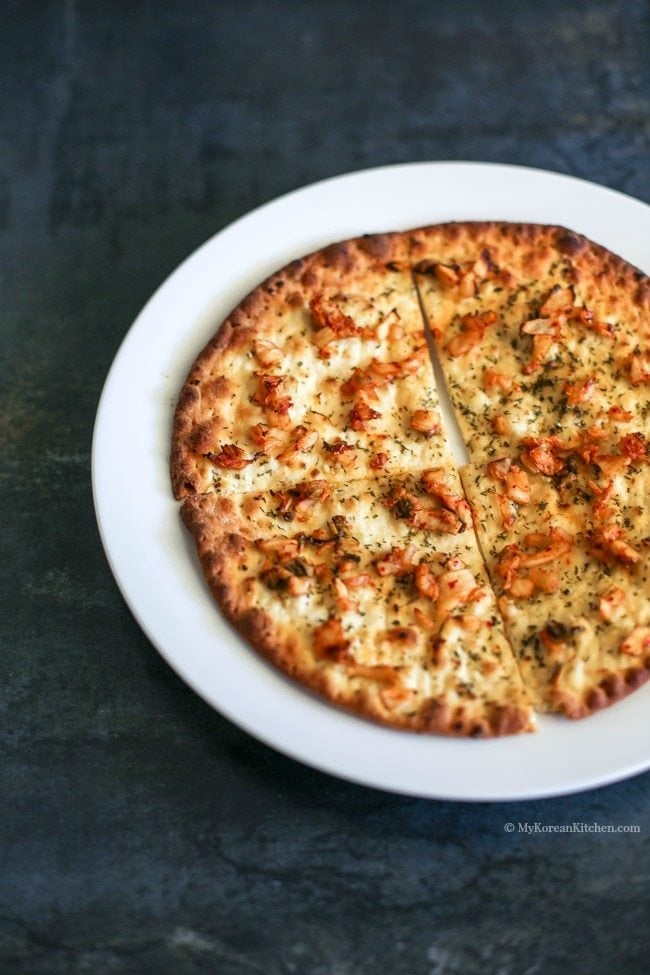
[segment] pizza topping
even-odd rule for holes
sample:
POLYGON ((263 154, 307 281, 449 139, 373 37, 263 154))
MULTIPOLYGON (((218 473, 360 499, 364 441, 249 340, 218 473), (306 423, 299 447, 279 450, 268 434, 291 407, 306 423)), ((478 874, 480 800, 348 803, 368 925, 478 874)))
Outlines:
POLYGON ((381 469, 385 466, 388 461, 388 455, 384 452, 379 452, 373 456, 370 461, 370 468, 377 470, 377 469, 381 469))
POLYGON ((555 452, 564 449, 564 445, 555 437, 524 437, 521 444, 526 448, 521 454, 521 461, 530 471, 550 476, 560 473, 565 467, 565 462, 556 456, 555 452))
POLYGON ((441 429, 441 420, 438 411, 418 409, 411 415, 410 425, 412 429, 427 436, 431 436, 440 433, 441 429))
POLYGON ((322 293, 315 296, 308 302, 315 330, 327 329, 331 330, 337 338, 349 337, 360 334, 362 330, 349 315, 343 312, 338 304, 331 298, 326 298, 322 293))
POLYGON ((507 395, 513 392, 520 390, 520 385, 510 376, 504 373, 494 369, 486 369, 483 375, 483 387, 486 392, 495 389, 499 390, 507 395))
POLYGON ((336 605, 343 612, 358 610, 358 602, 350 596, 347 585, 339 578, 333 578, 332 583, 336 605))
POLYGON ((644 352, 644 353, 632 355, 629 362, 629 376, 631 384, 635 386, 650 382, 650 352, 644 352))
POLYGON ((295 486, 284 491, 271 492, 278 502, 277 515, 287 521, 304 520, 308 515, 310 509, 319 501, 325 501, 330 495, 330 491, 326 481, 319 479, 304 481, 295 486))
POLYGON ((389 642, 398 644, 404 647, 416 647, 418 640, 418 633, 411 627, 399 626, 386 630, 380 639, 389 642))
POLYGON ((505 457, 487 464, 487 473, 493 480, 502 482, 505 489, 505 497, 519 505, 529 504, 531 498, 529 478, 525 471, 513 462, 511 458, 505 457))
POLYGON ((422 485, 425 492, 439 501, 443 508, 456 515, 457 521, 454 528, 454 522, 443 518, 443 525, 449 530, 456 533, 472 526, 472 516, 470 507, 464 496, 454 491, 449 483, 449 475, 442 467, 422 471, 422 485))
POLYGON ((436 605, 436 616, 440 619, 445 619, 461 607, 481 599, 487 594, 485 588, 478 586, 472 571, 464 566, 459 568, 449 569, 438 576, 437 581, 439 588, 439 595, 436 605))
POLYGON ((344 441, 339 438, 332 443, 323 442, 323 446, 326 452, 339 464, 344 468, 348 469, 356 464, 356 450, 355 446, 344 441))
POLYGON ((254 353, 261 366, 265 369, 270 369, 280 364, 283 358, 283 352, 276 344, 269 340, 259 339, 254 343, 254 353))
POLYGON ((548 594, 556 592, 559 588, 560 582, 558 575, 553 569, 543 568, 536 568, 534 567, 529 569, 529 578, 537 590, 548 594))
POLYGON ((608 504, 612 496, 614 486, 612 480, 608 481, 606 485, 602 486, 591 480, 586 484, 597 499, 594 505, 593 513, 596 520, 601 521, 607 521, 614 517, 616 512, 614 508, 608 504))
POLYGON ((372 376, 369 371, 355 368, 351 376, 341 386, 341 392, 344 397, 354 397, 361 393, 376 401, 378 398, 375 391, 378 385, 384 384, 377 381, 377 378, 372 376))
POLYGON ((570 552, 574 540, 571 535, 559 528, 551 527, 549 534, 539 533, 530 533, 524 537, 524 546, 535 549, 533 553, 522 553, 520 563, 522 567, 527 568, 537 567, 557 560, 570 552))
POLYGON ((613 405, 608 412, 610 417, 616 422, 629 422, 634 418, 634 414, 617 405, 613 405))
POLYGON ((344 396, 351 397, 361 394, 373 400, 377 400, 376 389, 389 383, 399 377, 417 372, 421 367, 427 347, 423 347, 408 357, 400 361, 386 362, 373 358, 366 369, 355 368, 351 376, 341 385, 341 391, 344 396))
POLYGON ((435 601, 439 595, 439 588, 435 576, 427 563, 422 562, 415 568, 414 577, 414 582, 417 592, 424 597, 435 601))
POLYGON ((498 316, 492 311, 488 311, 481 314, 467 314, 462 316, 460 330, 445 346, 445 350, 454 358, 469 352, 481 342, 487 328, 496 322, 498 316))
POLYGON ((643 556, 621 538, 624 533, 622 528, 614 525, 595 530, 589 534, 590 550, 597 558, 607 562, 611 558, 626 564, 634 564, 641 561, 643 556))
POLYGON ((408 574, 414 569, 417 552, 415 545, 409 544, 405 548, 393 547, 389 553, 375 563, 375 567, 379 575, 383 577, 391 575, 400 577, 408 574))
POLYGON ((244 455, 244 450, 235 444, 223 444, 218 453, 209 451, 203 455, 207 459, 216 465, 225 469, 239 471, 255 461, 258 457, 258 454, 248 459, 244 455))
POLYGON ((287 463, 294 459, 296 454, 312 450, 319 438, 318 432, 311 430, 303 425, 298 425, 292 432, 293 441, 288 448, 278 455, 277 460, 283 463, 287 463))
POLYGON ((650 626, 636 626, 621 644, 620 651, 631 656, 640 656, 649 651, 650 651, 650 626))
POLYGON ((275 416, 275 425, 286 427, 289 422, 287 414, 294 402, 289 396, 281 395, 281 387, 287 377, 256 373, 259 384, 259 389, 253 397, 252 401, 275 416))
POLYGON ((584 631, 582 625, 578 624, 566 624, 562 622, 554 620, 550 620, 540 632, 539 635, 542 642, 551 653, 561 653, 565 652, 576 636, 584 631))
POLYGON ((312 573, 312 569, 300 559, 296 558, 283 565, 272 565, 260 571, 260 579, 270 590, 287 592, 291 596, 299 596, 308 594, 311 590, 311 581, 309 577, 312 573))
POLYGON ((626 600, 626 594, 621 588, 614 586, 608 589, 601 597, 599 603, 599 611, 603 619, 608 622, 612 622, 620 618, 624 612, 626 600))
POLYGON ((567 402, 568 406, 581 406, 590 401, 593 397, 596 388, 596 383, 595 376, 592 375, 585 379, 574 383, 565 383, 563 389, 567 402))
POLYGON ((264 423, 259 423, 252 426, 249 431, 249 436, 255 445, 261 448, 267 454, 281 445, 282 441, 282 436, 274 429, 264 423))
MULTIPOLYGON (((361 327, 356 324, 353 318, 342 310, 335 297, 327 298, 321 293, 312 298, 309 304, 313 324, 316 331, 312 340, 319 349, 319 356, 324 359, 330 358, 328 347, 332 342, 349 337, 375 338, 375 329, 361 327)), ((371 304, 367 303, 371 309, 371 304)))
POLYGON ((620 451, 632 461, 646 459, 649 452, 649 444, 644 434, 637 432, 623 437, 618 444, 620 451))
POLYGON ((492 260, 489 250, 485 248, 476 261, 466 263, 462 265, 455 263, 445 263, 434 261, 421 261, 414 269, 417 273, 434 275, 441 285, 446 289, 458 288, 461 297, 470 297, 477 293, 481 282, 492 275, 498 273, 498 268, 492 260))
POLYGON ((351 429, 358 432, 366 431, 368 423, 381 417, 381 413, 372 409, 365 401, 361 400, 355 404, 348 417, 348 424, 351 429))
POLYGON ((265 539, 260 538, 255 540, 256 547, 265 554, 274 555, 282 562, 297 557, 300 550, 300 543, 299 539, 287 538, 283 536, 273 538, 265 539))
POLYGON ((349 651, 350 641, 344 635, 341 620, 335 617, 331 617, 315 629, 313 636, 313 644, 315 652, 322 658, 335 662, 342 663, 349 657, 349 651))
POLYGON ((523 540, 523 548, 517 544, 511 544, 504 547, 495 566, 496 573, 503 581, 503 588, 515 597, 528 598, 537 590, 548 593, 556 591, 559 586, 559 579, 555 571, 540 568, 567 555, 571 549, 573 541, 572 537, 560 529, 551 528, 549 534, 538 532, 527 534, 523 540))
POLYGON ((540 316, 544 318, 552 318, 556 319, 562 315, 568 315, 573 311, 575 304, 575 294, 572 287, 563 287, 559 285, 555 285, 550 291, 540 309, 540 316))

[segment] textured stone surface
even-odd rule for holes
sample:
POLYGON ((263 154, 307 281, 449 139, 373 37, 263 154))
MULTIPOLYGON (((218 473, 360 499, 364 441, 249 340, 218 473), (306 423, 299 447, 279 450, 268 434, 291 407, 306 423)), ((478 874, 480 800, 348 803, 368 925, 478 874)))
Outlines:
POLYGON ((2 531, 0 697, 0 975, 194 975, 200 973, 287 975, 557 975, 648 972, 647 924, 650 775, 572 798, 486 807, 407 800, 339 782, 275 754, 212 712, 171 673, 139 630, 117 592, 100 547, 90 496, 89 449, 96 402, 109 363, 135 314, 167 273, 205 238, 247 210, 291 188, 331 174, 402 160, 470 158, 514 162, 565 171, 650 199, 650 34, 647 3, 621 2, 350 2, 49 2, 4 4, 0 34, 0 426, 2 531), (504 821, 639 823, 638 835, 510 835, 503 832, 504 821))

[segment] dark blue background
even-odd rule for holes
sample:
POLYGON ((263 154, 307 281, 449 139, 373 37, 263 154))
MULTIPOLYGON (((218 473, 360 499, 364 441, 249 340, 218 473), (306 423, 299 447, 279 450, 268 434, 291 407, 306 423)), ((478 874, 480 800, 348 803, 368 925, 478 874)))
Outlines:
POLYGON ((395 161, 468 158, 528 164, 578 175, 650 200, 650 34, 647 2, 620 2, 303 2, 3 2, 0 7, 0 227, 2 596, 0 822, 0 972, 4 975, 126 975, 220 973, 227 975, 562 975, 648 972, 648 868, 650 775, 576 797, 511 805, 463 805, 403 799, 337 781, 277 755, 216 715, 174 676, 145 639, 118 594, 101 550, 93 514, 89 480, 90 438, 99 391, 113 355, 141 304, 182 258, 229 221, 284 191, 332 174, 395 161), (638 835, 505 835, 505 821, 639 823, 638 835))

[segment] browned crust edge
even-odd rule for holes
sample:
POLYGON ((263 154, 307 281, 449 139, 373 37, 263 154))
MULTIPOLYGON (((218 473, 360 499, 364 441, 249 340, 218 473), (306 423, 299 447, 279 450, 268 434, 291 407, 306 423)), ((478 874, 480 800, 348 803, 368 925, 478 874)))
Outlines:
POLYGON ((181 517, 194 539, 201 569, 212 594, 226 617, 239 633, 269 662, 289 677, 347 711, 396 729, 458 737, 489 738, 531 730, 531 710, 491 704, 486 715, 478 717, 468 709, 453 707, 443 700, 431 699, 425 702, 416 713, 407 717, 396 717, 378 706, 374 697, 360 689, 350 697, 336 692, 323 670, 312 670, 302 664, 291 637, 277 628, 266 612, 251 605, 242 595, 235 582, 234 568, 246 548, 247 540, 237 532, 237 518, 230 516, 227 499, 218 498, 211 513, 216 519, 221 531, 217 546, 215 533, 206 531, 206 517, 202 511, 207 499, 196 496, 185 499, 181 506, 181 517))
POLYGON ((610 673, 601 680, 598 685, 592 688, 581 698, 566 692, 557 691, 553 699, 559 712, 572 719, 579 719, 587 717, 602 709, 612 705, 633 693, 650 680, 650 655, 638 667, 628 667, 622 672, 610 673))
POLYGON ((470 221, 426 225, 406 232, 410 240, 410 253, 412 262, 422 256, 428 236, 441 235, 450 243, 465 236, 473 240, 492 235, 507 239, 515 246, 533 244, 542 240, 560 253, 570 257, 592 255, 601 268, 602 276, 623 289, 634 288, 632 300, 642 309, 650 309, 650 276, 607 248, 572 230, 561 225, 524 223, 501 221, 470 221))

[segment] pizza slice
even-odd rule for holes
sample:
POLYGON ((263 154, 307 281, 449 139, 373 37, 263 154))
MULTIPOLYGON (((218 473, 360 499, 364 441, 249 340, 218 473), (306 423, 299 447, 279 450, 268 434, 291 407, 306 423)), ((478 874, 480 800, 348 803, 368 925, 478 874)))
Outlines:
POLYGON ((421 302, 435 341, 458 422, 473 464, 500 456, 511 444, 533 437, 616 439, 639 427, 650 433, 650 283, 645 275, 605 249, 572 232, 557 227, 496 223, 443 224, 413 232, 411 257, 421 302))
POLYGON ((209 492, 246 492, 323 476, 333 482, 429 467, 448 455, 434 379, 419 305, 408 262, 408 241, 400 234, 365 237, 331 246, 296 262, 271 277, 242 302, 197 359, 183 387, 175 415, 172 451, 172 479, 176 497, 209 492))
POLYGON ((259 652, 294 678, 338 704, 393 727, 462 736, 495 736, 533 729, 532 710, 514 661, 482 563, 458 476, 451 467, 427 469, 420 477, 381 477, 338 485, 317 478, 279 489, 232 496, 191 496, 182 503, 182 517, 194 536, 204 576, 226 616, 259 652))
POLYGON ((581 718, 629 694, 650 677, 650 535, 648 445, 642 434, 623 439, 616 453, 598 455, 547 443, 531 449, 552 457, 554 474, 542 473, 529 448, 514 450, 483 465, 466 467, 461 473, 468 498, 474 510, 479 539, 523 681, 537 709, 561 712, 573 718, 581 718))

